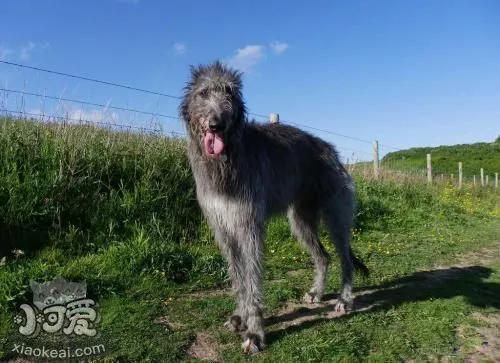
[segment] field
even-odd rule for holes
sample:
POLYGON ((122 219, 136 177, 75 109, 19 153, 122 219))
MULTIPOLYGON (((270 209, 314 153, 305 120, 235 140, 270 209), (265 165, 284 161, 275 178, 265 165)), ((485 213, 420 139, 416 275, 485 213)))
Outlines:
POLYGON ((387 178, 382 182, 355 175, 358 205, 353 248, 372 270, 369 279, 355 276, 356 310, 348 315, 334 315, 330 305, 339 286, 339 264, 323 230, 320 236, 334 256, 328 279, 328 295, 325 304, 310 306, 300 305, 300 299, 312 280, 312 262, 291 234, 285 219, 279 216, 268 223, 266 245, 266 278, 265 289, 268 349, 251 358, 242 355, 240 348, 241 338, 225 330, 223 323, 236 306, 230 293, 226 265, 199 210, 182 139, 114 132, 88 126, 44 125, 28 121, 1 119, 0 129, 0 361, 18 356, 12 351, 14 344, 52 347, 103 344, 106 354, 92 356, 93 360, 112 362, 138 361, 163 362, 192 361, 201 358, 223 361, 289 362, 306 361, 424 361, 482 359, 492 361, 500 359, 500 194, 493 188, 476 188, 467 184, 461 191, 449 184, 429 185, 407 179, 387 178), (32 300, 30 278, 43 283, 59 275, 70 281, 87 281, 87 295, 98 301, 100 318, 97 337, 71 339, 60 335, 41 334, 35 338, 21 337, 14 320, 21 304, 32 300))
POLYGON ((393 168, 406 171, 426 170, 426 155, 430 153, 432 156, 432 165, 433 173, 437 175, 442 174, 449 176, 452 174, 458 176, 458 163, 462 161, 464 177, 471 179, 475 174, 477 179, 480 174, 480 169, 483 168, 486 175, 494 176, 495 173, 500 173, 500 137, 492 143, 480 143, 432 147, 422 147, 392 152, 385 155, 381 162, 393 168))

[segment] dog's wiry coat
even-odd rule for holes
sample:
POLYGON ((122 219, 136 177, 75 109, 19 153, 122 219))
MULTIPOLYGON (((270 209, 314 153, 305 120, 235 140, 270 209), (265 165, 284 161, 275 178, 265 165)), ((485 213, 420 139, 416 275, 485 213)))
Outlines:
POLYGON ((204 214, 214 231, 216 239, 228 262, 233 288, 237 297, 238 307, 227 323, 233 331, 244 332, 245 337, 243 347, 246 352, 255 352, 264 347, 264 334, 262 316, 263 303, 261 278, 265 220, 273 214, 286 212, 294 235, 307 247, 315 263, 316 275, 313 285, 303 298, 310 303, 319 302, 323 294, 329 259, 328 254, 318 238, 318 225, 320 216, 327 227, 336 246, 342 265, 342 288, 336 309, 350 308, 352 301, 352 278, 353 266, 367 274, 367 269, 354 255, 350 247, 350 240, 354 209, 354 186, 351 178, 341 163, 333 146, 319 138, 294 127, 277 123, 265 125, 247 121, 246 110, 241 91, 242 86, 240 73, 216 62, 207 66, 192 67, 192 76, 185 89, 185 93, 180 106, 180 114, 185 122, 189 140, 188 155, 196 183, 197 197, 204 214))

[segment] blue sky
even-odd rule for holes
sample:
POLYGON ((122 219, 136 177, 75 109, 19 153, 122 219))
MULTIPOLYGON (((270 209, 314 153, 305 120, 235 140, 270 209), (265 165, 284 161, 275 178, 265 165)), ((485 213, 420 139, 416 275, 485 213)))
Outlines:
MULTIPOLYGON (((217 1, 103 0, 69 1, 26 0, 3 0, 0 27, 0 56, 2 60, 120 83, 179 96, 188 76, 188 65, 210 62, 217 58, 245 71, 244 94, 250 111, 261 114, 279 112, 281 119, 369 141, 379 139, 384 154, 392 148, 491 141, 500 133, 500 2, 495 0, 343 1, 283 1, 247 0, 217 1)), ((177 116, 177 100, 50 75, 0 64, 0 87, 142 110, 177 116)), ((147 118, 78 104, 62 103, 69 114, 92 119, 111 117, 114 121, 143 126, 149 122, 147 118)), ((0 93, 0 99, 10 109, 55 112, 55 104, 37 97, 0 93)), ((350 157, 354 149, 356 158, 370 158, 372 144, 316 131, 310 131, 336 144, 344 157, 350 157)), ((177 119, 161 119, 164 130, 182 132, 184 128, 177 119)))

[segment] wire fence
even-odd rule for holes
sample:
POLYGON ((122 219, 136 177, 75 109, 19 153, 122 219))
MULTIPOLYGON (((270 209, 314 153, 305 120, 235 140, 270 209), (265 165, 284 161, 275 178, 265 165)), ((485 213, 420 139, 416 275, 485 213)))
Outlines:
MULTIPOLYGON (((83 124, 155 135, 186 137, 185 133, 172 130, 165 130, 162 126, 162 119, 180 121, 179 116, 125 106, 108 103, 92 102, 86 99, 82 99, 59 96, 37 92, 5 86, 0 88, 0 113, 4 116, 26 119, 31 119, 47 123, 83 124), (37 112, 26 111, 26 104, 28 100, 37 99, 40 105, 37 112), (92 107, 86 111, 84 107, 92 107), (139 117, 143 118, 138 122, 139 117)), ((376 141, 364 139, 353 135, 348 135, 300 123, 290 120, 278 120, 281 122, 327 135, 357 143, 363 146, 363 150, 346 146, 341 143, 335 142, 336 147, 341 152, 342 160, 350 172, 360 174, 367 178, 381 178, 421 180, 431 182, 444 182, 451 181, 459 187, 468 182, 482 186, 493 185, 498 186, 498 173, 485 174, 483 168, 481 172, 482 177, 469 172, 464 175, 462 168, 457 166, 457 173, 435 173, 429 177, 429 165, 424 158, 420 160, 409 160, 387 157, 379 159, 379 148, 400 152, 400 148, 376 141)), ((180 96, 150 90, 119 83, 11 62, 0 60, 1 65, 38 72, 54 76, 74 79, 103 86, 107 86, 180 101, 180 96)), ((257 118, 262 122, 269 122, 271 116, 251 111, 249 115, 257 118)))

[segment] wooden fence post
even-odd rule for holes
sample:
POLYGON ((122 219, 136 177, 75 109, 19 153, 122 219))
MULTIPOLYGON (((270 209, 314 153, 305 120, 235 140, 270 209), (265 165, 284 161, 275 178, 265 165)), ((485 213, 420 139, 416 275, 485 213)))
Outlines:
POLYGON ((427 154, 427 179, 428 183, 432 183, 432 171, 431 158, 431 154, 427 154))
POLYGON ((269 116, 270 120, 269 118, 270 123, 279 123, 279 114, 277 113, 271 113, 269 116))
POLYGON ((482 168, 481 167, 480 172, 481 186, 484 186, 484 169, 482 168))
POLYGON ((379 145, 377 140, 375 140, 373 144, 373 154, 374 160, 373 158, 374 173, 375 179, 378 179, 379 177, 379 145))
POLYGON ((473 185, 476 185, 476 177, 474 174, 473 179, 473 185))
POLYGON ((462 188, 463 177, 462 162, 459 162, 458 165, 459 170, 459 174, 458 187, 461 188, 462 188))
POLYGON ((488 186, 489 182, 489 175, 486 175, 485 181, 485 185, 488 186))

